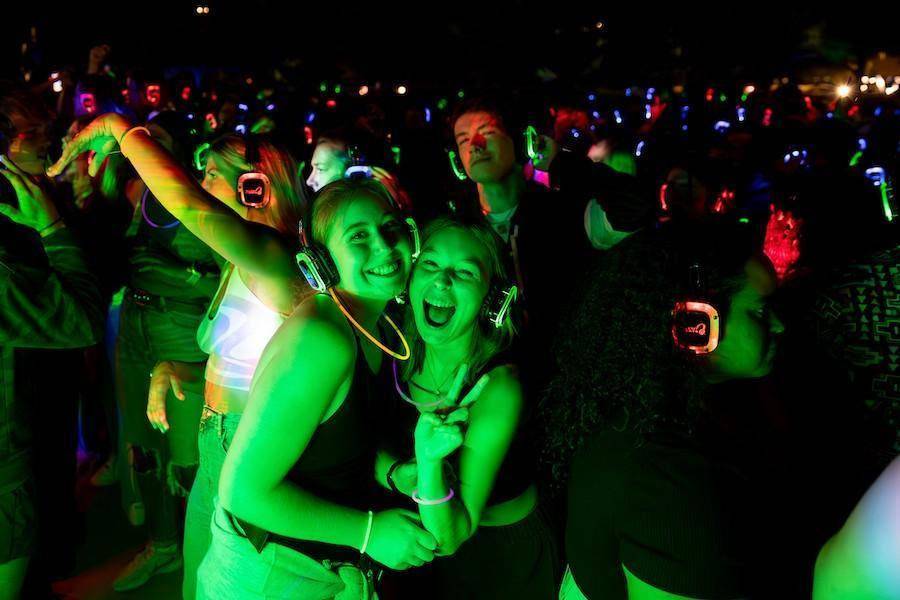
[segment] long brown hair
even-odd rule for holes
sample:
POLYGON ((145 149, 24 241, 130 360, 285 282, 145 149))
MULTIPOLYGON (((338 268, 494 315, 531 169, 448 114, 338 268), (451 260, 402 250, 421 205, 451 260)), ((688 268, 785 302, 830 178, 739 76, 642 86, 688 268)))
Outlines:
POLYGON ((307 201, 303 187, 299 181, 296 161, 287 151, 267 141, 257 141, 259 161, 252 165, 248 164, 246 157, 246 139, 237 135, 226 135, 212 142, 210 149, 225 176, 236 181, 240 174, 252 170, 258 170, 269 178, 272 188, 271 202, 266 208, 266 222, 284 235, 294 237, 297 233, 297 227, 304 213, 307 201))
MULTIPOLYGON (((457 229, 469 234, 487 251, 489 282, 490 287, 508 285, 508 274, 503 260, 500 240, 488 223, 476 221, 471 222, 457 218, 439 217, 429 223, 424 232, 422 242, 423 249, 431 237, 444 230, 457 229)), ((479 316, 476 322, 468 361, 467 383, 471 383, 489 361, 496 355, 510 346, 516 333, 514 319, 508 317, 501 328, 494 327, 483 316, 479 316)), ((403 364, 403 379, 408 380, 416 373, 421 372, 424 364, 425 345, 417 329, 411 308, 408 308, 404 324, 404 333, 411 346, 411 358, 403 364)))

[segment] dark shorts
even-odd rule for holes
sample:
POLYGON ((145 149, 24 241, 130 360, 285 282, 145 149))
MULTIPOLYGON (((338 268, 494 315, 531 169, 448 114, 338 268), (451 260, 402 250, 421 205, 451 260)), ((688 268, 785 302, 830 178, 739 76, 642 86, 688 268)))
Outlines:
POLYGON ((36 538, 36 522, 32 484, 27 482, 15 488, 0 495, 0 564, 6 563, 16 559, 30 556, 34 550, 36 538))

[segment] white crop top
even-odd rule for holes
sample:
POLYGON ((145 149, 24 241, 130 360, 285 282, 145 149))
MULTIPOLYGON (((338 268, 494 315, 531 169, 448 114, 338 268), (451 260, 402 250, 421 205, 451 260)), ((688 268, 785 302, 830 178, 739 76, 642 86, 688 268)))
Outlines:
POLYGON ((217 294, 197 332, 197 340, 200 348, 209 355, 205 373, 206 381, 225 388, 249 391, 252 378, 264 349, 286 317, 264 305, 244 283, 231 264, 224 274, 217 294))

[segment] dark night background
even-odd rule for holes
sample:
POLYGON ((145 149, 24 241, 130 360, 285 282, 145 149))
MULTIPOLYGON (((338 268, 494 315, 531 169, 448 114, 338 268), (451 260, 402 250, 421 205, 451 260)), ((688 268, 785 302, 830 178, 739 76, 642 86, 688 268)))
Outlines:
POLYGON ((853 64, 855 57, 863 58, 879 50, 897 51, 900 39, 889 30, 890 17, 880 10, 848 4, 826 9, 825 3, 763 4, 754 2, 672 3, 660 8, 648 2, 604 3, 471 2, 308 2, 167 0, 154 2, 30 2, 4 15, 2 30, 0 76, 14 77, 19 46, 31 24, 37 24, 46 64, 83 67, 90 46, 105 42, 113 47, 112 63, 145 67, 202 66, 249 68, 271 66, 290 58, 303 74, 315 78, 398 81, 426 84, 481 84, 537 81, 538 68, 550 69, 562 83, 573 80, 592 85, 640 84, 680 71, 705 80, 781 76, 799 62, 811 60, 853 64), (210 6, 210 15, 198 16, 194 11, 198 3, 210 6))

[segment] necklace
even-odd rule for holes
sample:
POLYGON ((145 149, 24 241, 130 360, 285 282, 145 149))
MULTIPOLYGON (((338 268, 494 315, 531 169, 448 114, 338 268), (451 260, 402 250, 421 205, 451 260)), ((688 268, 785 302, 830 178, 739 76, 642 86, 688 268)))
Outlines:
POLYGON ((427 360, 425 360, 425 365, 428 369, 432 384, 436 384, 436 391, 429 390, 415 383, 410 380, 411 383, 424 391, 437 395, 443 393, 443 388, 454 374, 459 370, 460 366, 459 364, 447 374, 442 381, 438 385, 437 379, 434 375, 434 371, 429 364, 427 360))
POLYGON ((357 322, 347 309, 343 306, 333 288, 329 288, 329 292, 332 298, 346 318, 350 321, 353 326, 359 331, 372 343, 388 355, 399 360, 408 360, 410 357, 410 349, 407 341, 400 330, 388 315, 383 315, 384 318, 397 334, 402 344, 404 354, 402 355, 388 348, 357 322))
MULTIPOLYGON (((438 400, 431 402, 417 402, 404 393, 400 386, 396 359, 393 363, 393 375, 395 387, 396 390, 402 399, 408 403, 420 408, 430 408, 438 406, 443 403, 444 398, 439 398, 438 400)), ((424 390, 430 393, 433 393, 429 390, 424 390)), ((421 387, 414 383, 413 383, 417 387, 421 387)))

